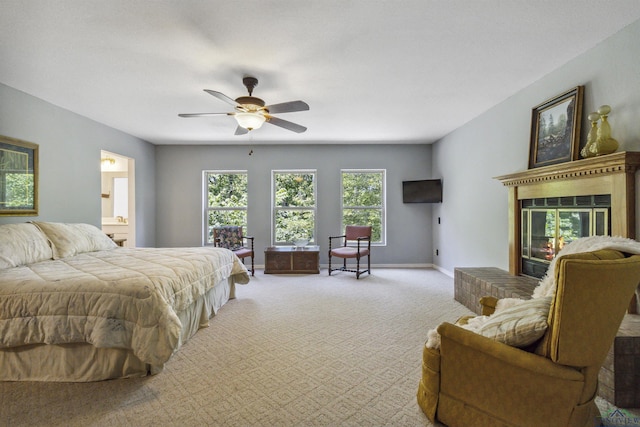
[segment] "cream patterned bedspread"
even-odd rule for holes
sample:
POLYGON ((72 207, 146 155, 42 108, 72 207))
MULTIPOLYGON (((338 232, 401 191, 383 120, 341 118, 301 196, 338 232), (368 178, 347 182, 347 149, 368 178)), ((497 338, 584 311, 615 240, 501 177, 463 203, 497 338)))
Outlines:
POLYGON ((83 253, 67 258, 46 261, 0 270, 0 348, 5 348, 40 343, 53 344, 87 342, 97 347, 113 347, 130 349, 141 360, 152 365, 163 365, 179 346, 181 325, 176 314, 186 308, 220 281, 232 276, 235 283, 244 284, 249 282, 247 270, 237 257, 228 250, 209 247, 191 248, 122 248, 83 253))

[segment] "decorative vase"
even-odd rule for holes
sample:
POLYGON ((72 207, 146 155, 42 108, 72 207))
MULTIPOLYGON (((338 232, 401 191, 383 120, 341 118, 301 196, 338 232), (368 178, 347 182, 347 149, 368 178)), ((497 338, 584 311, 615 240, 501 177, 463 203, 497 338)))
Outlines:
POLYGON ((592 152, 592 147, 596 144, 598 130, 597 123, 600 118, 600 114, 596 112, 592 112, 587 116, 591 123, 591 128, 589 132, 587 137, 587 141, 581 152, 582 158, 587 158, 596 156, 596 153, 592 152))
POLYGON ((595 144, 592 146, 590 151, 597 156, 601 155, 610 154, 616 151, 619 145, 617 141, 611 137, 611 129, 607 119, 612 107, 607 105, 603 105, 597 110, 602 120, 600 127, 598 130, 597 137, 595 144))

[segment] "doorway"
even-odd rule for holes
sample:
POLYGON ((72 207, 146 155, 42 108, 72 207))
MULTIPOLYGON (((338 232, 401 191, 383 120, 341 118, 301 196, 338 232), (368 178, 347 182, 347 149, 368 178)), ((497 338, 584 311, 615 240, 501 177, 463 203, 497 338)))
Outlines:
POLYGON ((120 246, 135 247, 135 171, 135 160, 119 154, 103 150, 101 150, 101 192, 102 230, 113 238, 120 246))

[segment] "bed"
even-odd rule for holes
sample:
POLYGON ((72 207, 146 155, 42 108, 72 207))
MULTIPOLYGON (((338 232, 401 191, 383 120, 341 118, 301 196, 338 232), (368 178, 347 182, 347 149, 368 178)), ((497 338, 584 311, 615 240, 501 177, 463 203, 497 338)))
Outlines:
POLYGON ((0 381, 66 381, 81 382, 157 374, 181 346, 202 327, 208 326, 209 319, 230 299, 235 298, 235 284, 249 283, 249 276, 242 262, 230 250, 210 247, 178 248, 133 248, 119 247, 98 228, 88 224, 72 224, 45 222, 0 225, 0 367, 0 381))

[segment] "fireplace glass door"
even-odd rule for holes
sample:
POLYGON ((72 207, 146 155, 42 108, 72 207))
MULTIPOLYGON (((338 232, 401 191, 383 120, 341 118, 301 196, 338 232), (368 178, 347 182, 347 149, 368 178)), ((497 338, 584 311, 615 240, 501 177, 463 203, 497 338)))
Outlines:
POLYGON ((521 227, 522 269, 524 274, 536 277, 542 277, 546 271, 550 262, 562 248, 565 245, 578 238, 596 235, 609 235, 608 208, 522 208, 521 213, 521 227))

